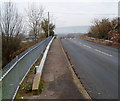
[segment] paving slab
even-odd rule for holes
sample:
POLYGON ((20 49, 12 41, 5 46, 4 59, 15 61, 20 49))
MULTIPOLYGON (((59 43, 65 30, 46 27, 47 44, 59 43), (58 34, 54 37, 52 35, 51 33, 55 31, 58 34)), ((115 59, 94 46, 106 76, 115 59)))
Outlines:
POLYGON ((66 58, 61 47, 62 47, 60 42, 59 39, 55 39, 52 44, 48 53, 47 59, 46 60, 45 65, 43 69, 42 77, 42 81, 43 79, 45 83, 44 85, 44 89, 40 95, 36 95, 28 98, 32 99, 83 99, 83 97, 81 93, 79 91, 77 87, 73 81, 72 75, 68 67, 69 66, 66 58))

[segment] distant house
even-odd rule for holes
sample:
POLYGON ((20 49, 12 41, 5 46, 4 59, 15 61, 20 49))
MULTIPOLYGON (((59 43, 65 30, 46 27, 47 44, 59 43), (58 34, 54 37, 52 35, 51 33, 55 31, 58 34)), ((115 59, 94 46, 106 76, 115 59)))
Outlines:
POLYGON ((39 35, 42 34, 44 34, 44 32, 41 28, 40 30, 37 30, 39 34, 35 37, 34 32, 35 31, 31 30, 29 32, 29 36, 26 37, 26 40, 30 42, 33 41, 38 40, 39 39, 39 35))
POLYGON ((28 36, 27 35, 26 40, 30 42, 33 41, 38 40, 39 39, 38 35, 37 37, 33 36, 28 36))

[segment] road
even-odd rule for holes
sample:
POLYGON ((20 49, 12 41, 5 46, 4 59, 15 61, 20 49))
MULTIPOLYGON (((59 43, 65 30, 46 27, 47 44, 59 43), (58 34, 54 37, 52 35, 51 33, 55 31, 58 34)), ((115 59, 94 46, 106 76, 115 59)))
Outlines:
POLYGON ((101 45, 97 43, 90 42, 82 39, 61 39, 63 46, 65 50, 68 54, 72 63, 74 66, 75 70, 80 78, 81 81, 83 85, 92 98, 97 99, 117 99, 118 97, 118 50, 110 47, 109 46, 101 45))

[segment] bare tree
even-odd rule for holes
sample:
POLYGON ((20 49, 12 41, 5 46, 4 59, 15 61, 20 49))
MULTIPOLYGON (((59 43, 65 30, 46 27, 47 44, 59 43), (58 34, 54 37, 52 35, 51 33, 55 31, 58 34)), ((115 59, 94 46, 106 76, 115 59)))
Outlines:
POLYGON ((31 6, 27 12, 28 16, 28 19, 30 20, 28 20, 31 31, 32 31, 33 35, 35 38, 36 40, 36 38, 40 32, 41 30, 41 22, 43 18, 43 16, 44 10, 42 6, 38 7, 38 8, 33 5, 31 5, 31 6))
POLYGON ((17 36, 21 33, 22 29, 22 22, 21 24, 22 20, 20 16, 19 16, 15 6, 12 2, 6 2, 4 5, 3 11, 1 8, 2 12, 1 10, 0 24, 0 29, 2 30, 0 30, 2 34, 3 35, 9 37, 13 37, 17 36))
POLYGON ((10 55, 20 47, 20 40, 19 36, 22 32, 22 19, 18 13, 17 8, 16 10, 15 4, 14 4, 11 2, 7 2, 3 4, 0 10, 0 33, 2 36, 2 50, 3 54, 2 52, 3 58, 2 56, 3 60, 3 65, 7 64, 10 60, 10 55))

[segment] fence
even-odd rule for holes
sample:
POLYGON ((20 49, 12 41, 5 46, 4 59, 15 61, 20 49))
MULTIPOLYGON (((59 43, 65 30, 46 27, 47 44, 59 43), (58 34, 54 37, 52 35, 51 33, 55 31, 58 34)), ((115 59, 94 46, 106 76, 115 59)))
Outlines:
POLYGON ((1 86, 0 90, 2 90, 2 99, 13 99, 15 96, 19 87, 19 86, 22 82, 24 78, 29 71, 32 66, 36 61, 42 52, 43 52, 47 45, 50 41, 52 38, 53 37, 48 37, 48 38, 41 42, 31 47, 19 55, 14 59, 3 69, 3 73, 1 78, 0 79, 0 85, 2 81, 2 88, 1 86))

